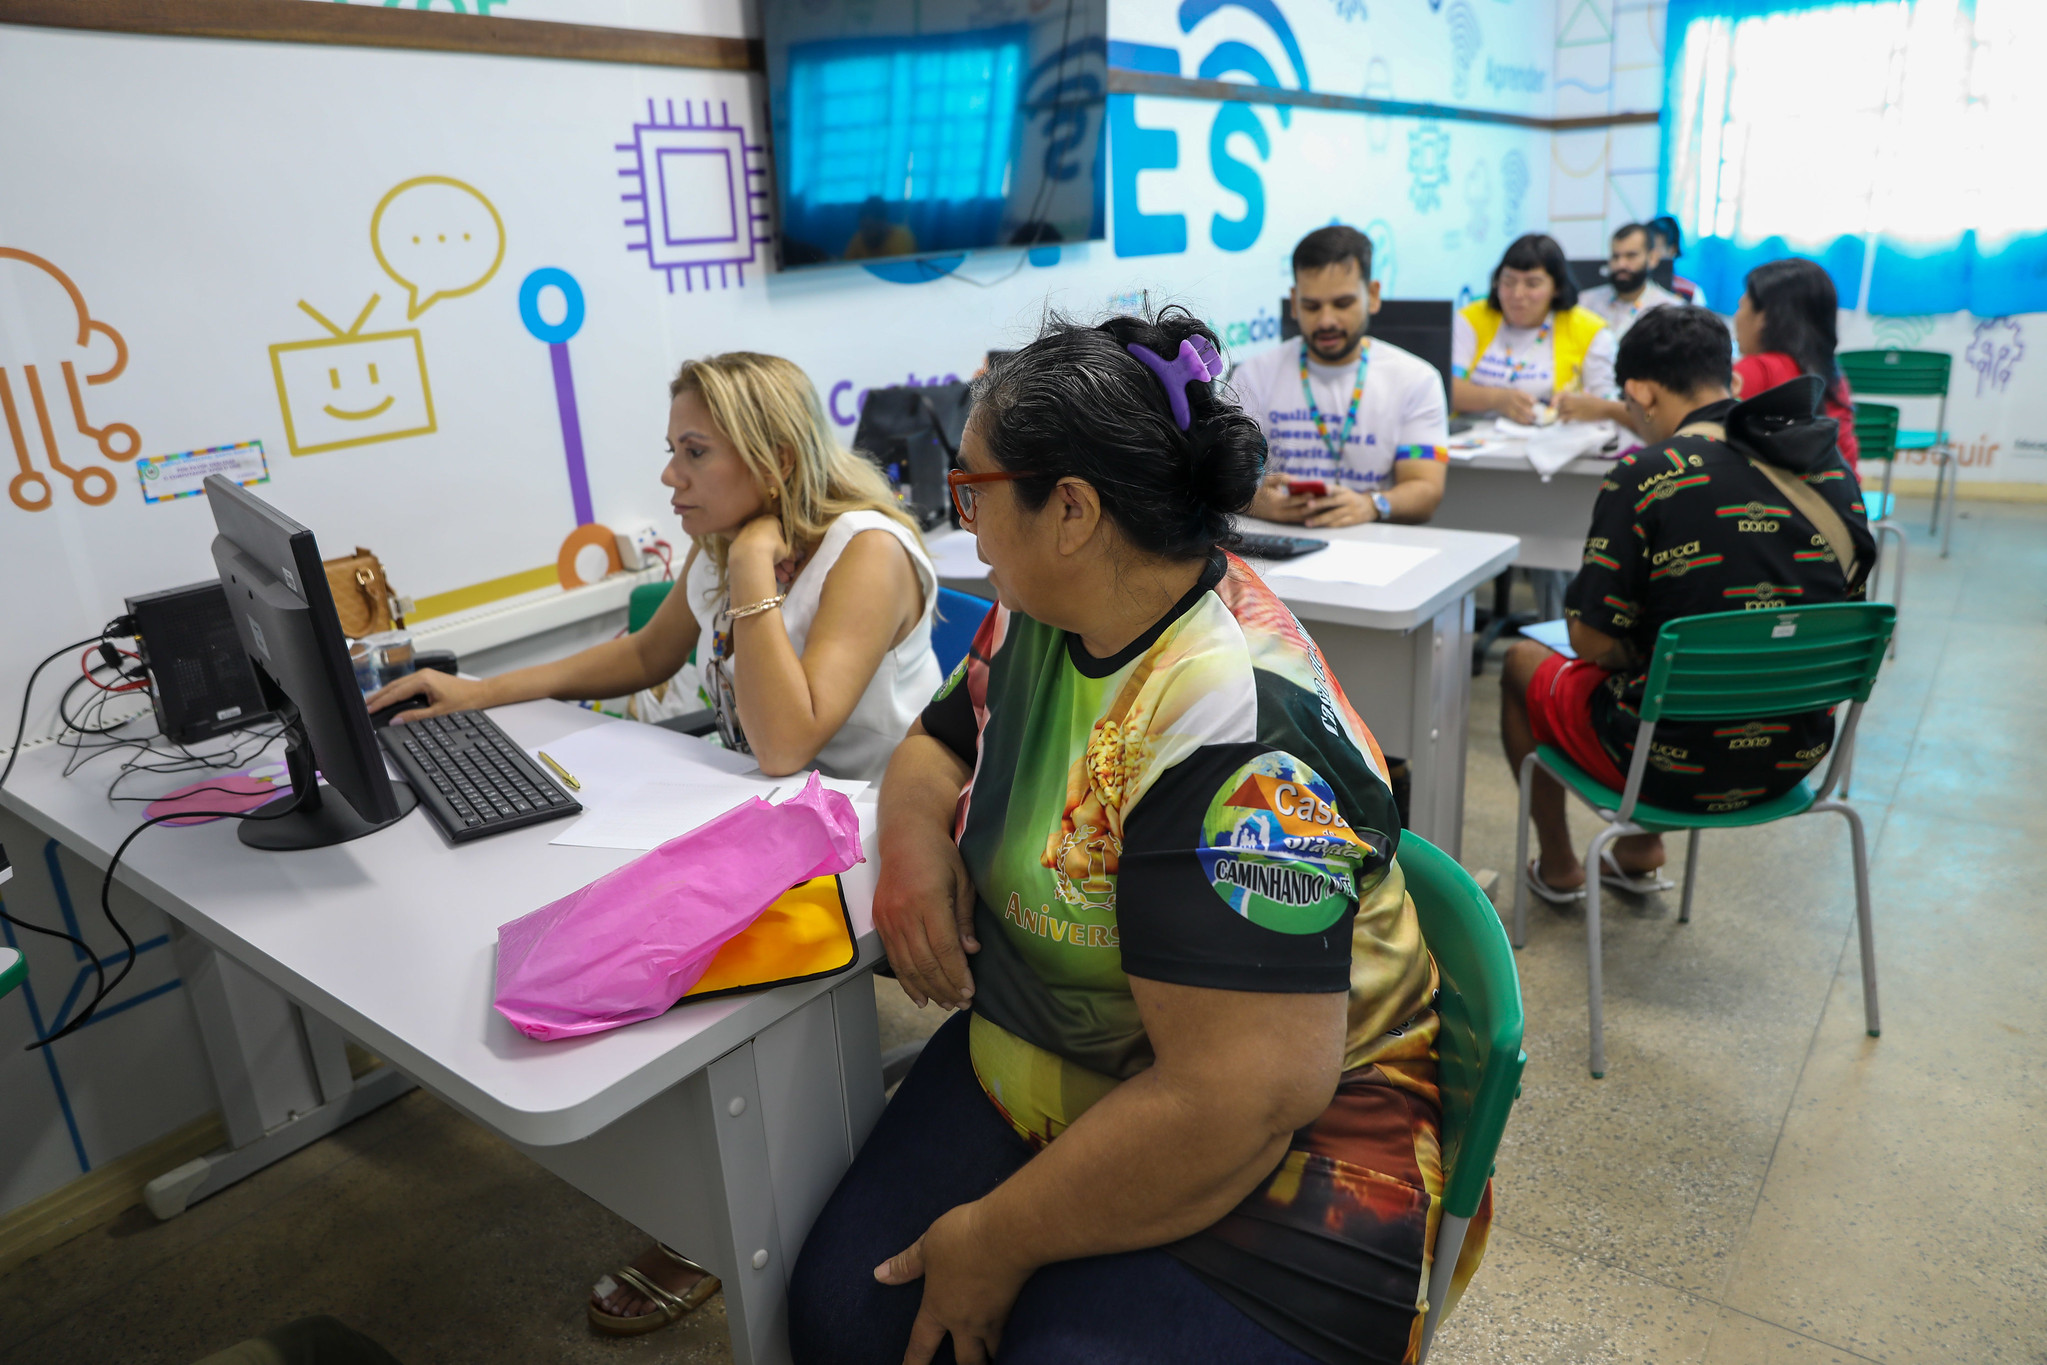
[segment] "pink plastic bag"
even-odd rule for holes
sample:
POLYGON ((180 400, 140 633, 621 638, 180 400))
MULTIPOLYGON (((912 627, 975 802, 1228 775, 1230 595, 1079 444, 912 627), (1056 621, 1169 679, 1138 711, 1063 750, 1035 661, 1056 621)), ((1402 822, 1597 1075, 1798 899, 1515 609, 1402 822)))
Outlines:
POLYGON ((494 1006, 525 1035, 547 1041, 603 1031, 663 1014, 697 982, 719 950, 792 886, 863 862, 857 818, 846 795, 825 789, 814 774, 801 793, 776 806, 757 797, 644 855, 570 895, 500 927, 494 1006))

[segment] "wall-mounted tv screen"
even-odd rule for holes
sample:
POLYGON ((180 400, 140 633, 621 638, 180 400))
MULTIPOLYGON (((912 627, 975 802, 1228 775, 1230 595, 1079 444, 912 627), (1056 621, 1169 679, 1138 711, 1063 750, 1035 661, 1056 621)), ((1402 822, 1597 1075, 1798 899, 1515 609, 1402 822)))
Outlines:
POLYGON ((783 267, 915 257, 977 248, 1038 246, 1104 237, 1106 0, 762 0, 761 12, 771 112, 779 255, 783 267))

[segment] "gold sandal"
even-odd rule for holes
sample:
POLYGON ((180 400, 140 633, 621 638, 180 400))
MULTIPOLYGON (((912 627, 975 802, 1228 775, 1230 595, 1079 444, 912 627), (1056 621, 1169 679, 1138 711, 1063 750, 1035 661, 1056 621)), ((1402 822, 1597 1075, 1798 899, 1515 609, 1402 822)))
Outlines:
POLYGON ((586 1310, 591 1325, 600 1332, 616 1336, 630 1336, 648 1333, 670 1325, 709 1300, 721 1287, 721 1281, 705 1268, 657 1241, 658 1249, 679 1266, 699 1272, 702 1278, 681 1296, 673 1294, 630 1266, 622 1267, 614 1277, 608 1275, 594 1286, 586 1310), (607 1298, 620 1287, 630 1289, 654 1305, 653 1310, 632 1316, 612 1315, 599 1307, 599 1300, 607 1298))

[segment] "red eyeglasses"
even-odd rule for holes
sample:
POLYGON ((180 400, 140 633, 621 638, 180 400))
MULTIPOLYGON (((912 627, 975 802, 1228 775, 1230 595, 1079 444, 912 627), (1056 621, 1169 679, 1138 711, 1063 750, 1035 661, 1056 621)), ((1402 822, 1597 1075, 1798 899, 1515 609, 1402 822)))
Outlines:
POLYGON ((952 500, 963 525, 971 525, 974 519, 975 485, 987 483, 1017 480, 1029 476, 1018 472, 1001 471, 977 474, 955 470, 948 473, 947 480, 952 500))

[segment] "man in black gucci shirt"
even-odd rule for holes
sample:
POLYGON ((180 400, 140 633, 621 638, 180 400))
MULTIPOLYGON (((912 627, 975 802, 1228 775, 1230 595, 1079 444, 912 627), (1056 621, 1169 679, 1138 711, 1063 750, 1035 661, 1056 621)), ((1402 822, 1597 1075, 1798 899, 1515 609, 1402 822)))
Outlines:
MULTIPOLYGON (((1667 621, 1691 615, 1861 599, 1874 550, 1859 486, 1837 450, 1835 422, 1819 415, 1820 383, 1806 376, 1738 403, 1731 397, 1731 343, 1721 319, 1702 309, 1670 306, 1640 317, 1620 345, 1615 373, 1650 445, 1622 459, 1601 486, 1579 573, 1565 595, 1574 661, 1524 639, 1510 649, 1503 674, 1502 732, 1513 770, 1538 743, 1554 744, 1600 781, 1620 790, 1632 756, 1647 667, 1658 631, 1667 621), (1811 503, 1807 489, 1831 509, 1852 555, 1852 582, 1827 534, 1795 501, 1811 503), (1788 493, 1756 460, 1803 486, 1788 493)), ((1824 759, 1833 737, 1830 711, 1723 723, 1663 723, 1657 729, 1641 799, 1656 805, 1697 813, 1735 810, 1784 793, 1824 759)), ((1581 895, 1585 872, 1571 847, 1560 784, 1536 774, 1532 814, 1542 845, 1534 886, 1554 899, 1581 895)), ((1610 879, 1623 886, 1652 878, 1665 859, 1659 837, 1636 836, 1616 842, 1610 879)))

